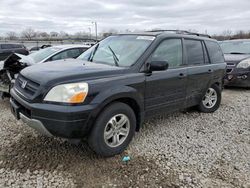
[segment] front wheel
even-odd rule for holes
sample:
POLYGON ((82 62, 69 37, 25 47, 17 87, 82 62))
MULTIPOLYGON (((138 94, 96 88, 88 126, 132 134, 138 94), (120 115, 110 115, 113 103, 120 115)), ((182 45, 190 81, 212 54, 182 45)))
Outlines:
POLYGON ((213 85, 209 87, 202 99, 202 100, 198 106, 198 109, 202 112, 207 113, 211 113, 215 111, 219 108, 221 101, 221 90, 218 85, 213 85))
POLYGON ((102 156, 107 157, 113 156, 120 153, 124 151, 129 144, 133 137, 135 132, 136 126, 136 118, 133 110, 127 105, 123 103, 118 102, 112 104, 105 108, 103 112, 99 116, 89 136, 88 141, 89 145, 93 151, 102 156))

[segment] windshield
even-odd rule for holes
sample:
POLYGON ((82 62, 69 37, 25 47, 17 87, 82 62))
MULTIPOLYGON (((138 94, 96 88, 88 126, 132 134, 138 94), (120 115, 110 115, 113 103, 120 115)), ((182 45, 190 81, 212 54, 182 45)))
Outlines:
POLYGON ((36 63, 37 63, 48 57, 58 51, 62 49, 61 48, 51 47, 43 49, 42 49, 27 56, 33 59, 35 64, 36 63))
POLYGON ((225 42, 220 42, 220 45, 222 49, 225 54, 250 54, 250 41, 227 41, 225 42))
POLYGON ((120 35, 116 36, 111 36, 105 39, 96 45, 86 51, 80 56, 77 58, 83 60, 112 65, 117 66, 128 67, 134 64, 143 53, 145 51, 155 38, 156 37, 150 36, 127 35, 120 35))

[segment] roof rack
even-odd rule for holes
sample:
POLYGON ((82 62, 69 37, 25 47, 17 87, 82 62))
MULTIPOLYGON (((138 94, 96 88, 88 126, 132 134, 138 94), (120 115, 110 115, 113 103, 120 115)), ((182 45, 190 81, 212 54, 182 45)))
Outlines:
POLYGON ((153 30, 149 31, 146 32, 173 32, 177 34, 180 34, 193 35, 204 37, 212 38, 210 35, 197 33, 193 32, 190 32, 185 30, 153 30))

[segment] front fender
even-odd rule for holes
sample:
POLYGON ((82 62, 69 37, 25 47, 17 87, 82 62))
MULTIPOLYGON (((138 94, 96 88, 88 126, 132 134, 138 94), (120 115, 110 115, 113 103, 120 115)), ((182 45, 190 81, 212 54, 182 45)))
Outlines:
POLYGON ((140 111, 143 111, 144 109, 144 99, 143 94, 142 94, 134 88, 133 87, 125 86, 116 87, 114 88, 110 88, 103 91, 98 94, 91 102, 93 104, 98 104, 98 108, 101 109, 105 106, 113 101, 124 98, 128 98, 133 100, 136 102, 140 109, 140 111))
POLYGON ((120 99, 132 99, 140 109, 140 114, 135 115, 139 118, 137 124, 137 131, 139 131, 139 128, 144 120, 144 108, 143 95, 139 93, 136 89, 128 86, 123 86, 117 87, 117 86, 114 88, 110 88, 103 91, 94 97, 90 104, 97 105, 97 107, 92 111, 88 120, 87 126, 88 128, 86 129, 90 130, 96 119, 103 109, 109 104, 120 99))

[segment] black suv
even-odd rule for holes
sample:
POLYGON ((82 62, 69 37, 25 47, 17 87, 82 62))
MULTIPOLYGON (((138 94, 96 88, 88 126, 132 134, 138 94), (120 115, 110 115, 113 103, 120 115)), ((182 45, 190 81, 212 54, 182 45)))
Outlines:
POLYGON ((67 60, 37 65, 22 70, 11 91, 11 104, 12 112, 17 119, 21 119, 30 126, 42 133, 51 136, 55 136, 72 139, 87 137, 90 147, 97 153, 103 156, 111 156, 122 152, 129 144, 135 132, 139 130, 145 118, 160 112, 170 112, 195 106, 202 112, 210 113, 218 109, 221 101, 221 94, 226 64, 220 47, 216 41, 198 34, 178 31, 174 33, 166 31, 155 31, 135 34, 120 34, 106 38, 85 52, 75 60, 67 60))
POLYGON ((24 45, 20 44, 11 44, 7 43, 5 44, 0 44, 0 60, 3 60, 13 53, 17 53, 25 55, 28 55, 29 53, 29 52, 24 45))

